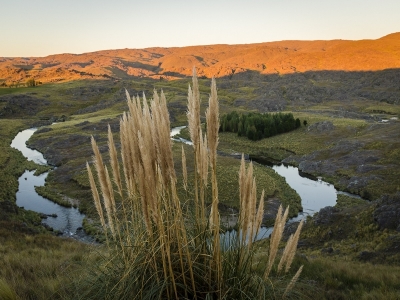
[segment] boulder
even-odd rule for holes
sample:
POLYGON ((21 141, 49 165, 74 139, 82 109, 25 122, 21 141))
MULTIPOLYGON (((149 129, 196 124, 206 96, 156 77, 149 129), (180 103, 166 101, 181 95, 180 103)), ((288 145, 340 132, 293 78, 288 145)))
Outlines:
POLYGON ((328 206, 323 208, 314 216, 313 220, 316 225, 328 224, 333 222, 335 217, 339 213, 339 209, 335 207, 328 206))

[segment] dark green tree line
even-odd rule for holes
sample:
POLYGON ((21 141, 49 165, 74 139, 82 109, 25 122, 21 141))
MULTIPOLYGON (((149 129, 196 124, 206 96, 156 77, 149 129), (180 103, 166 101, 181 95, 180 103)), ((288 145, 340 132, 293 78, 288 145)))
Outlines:
POLYGON ((233 132, 238 134, 238 136, 244 136, 254 141, 291 131, 300 127, 301 125, 300 119, 295 119, 292 113, 286 113, 264 114, 258 113, 240 114, 233 110, 231 113, 223 115, 220 121, 220 131, 225 132, 233 132))

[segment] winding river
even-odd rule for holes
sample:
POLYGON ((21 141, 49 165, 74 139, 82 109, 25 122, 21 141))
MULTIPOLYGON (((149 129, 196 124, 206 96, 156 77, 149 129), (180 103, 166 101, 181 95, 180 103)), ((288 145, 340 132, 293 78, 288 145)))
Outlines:
MULTIPOLYGON (((18 206, 23 207, 28 210, 31 210, 48 216, 47 218, 42 220, 43 223, 58 231, 64 236, 74 236, 78 235, 82 236, 82 232, 81 228, 84 215, 79 212, 77 208, 67 208, 59 205, 37 194, 35 190, 35 186, 43 186, 45 182, 48 172, 42 174, 38 176, 34 175, 35 171, 30 171, 26 170, 23 175, 19 178, 19 189, 16 195, 16 202, 18 206)), ((20 132, 16 135, 11 144, 11 147, 21 151, 24 156, 30 161, 33 161, 40 165, 47 165, 47 161, 39 151, 34 150, 27 148, 26 141, 33 135, 37 128, 32 128, 20 132)))
MULTIPOLYGON (((50 216, 42 222, 61 232, 66 236, 72 236, 76 235, 82 225, 82 221, 84 217, 76 208, 65 208, 37 194, 34 187, 44 185, 48 172, 38 176, 34 176, 34 171, 26 171, 19 179, 19 189, 16 195, 18 206, 50 216), (57 215, 57 217, 51 217, 51 215, 57 215)), ((287 183, 298 193, 302 200, 303 211, 296 217, 289 220, 289 222, 299 221, 309 215, 311 216, 322 208, 328 206, 335 206, 338 192, 334 186, 319 179, 315 180, 310 179, 301 175, 298 168, 281 164, 271 166, 277 173, 286 179, 287 183)), ((26 142, 34 133, 38 129, 32 128, 18 133, 12 142, 10 146, 21 151, 26 158, 35 162, 40 165, 47 165, 47 161, 40 152, 30 149, 26 147, 26 142)), ((176 141, 192 144, 190 141, 180 138, 175 137, 185 126, 176 127, 171 130, 171 138, 176 141)), ((263 227, 259 233, 257 239, 266 238, 272 231, 272 227, 263 227)))

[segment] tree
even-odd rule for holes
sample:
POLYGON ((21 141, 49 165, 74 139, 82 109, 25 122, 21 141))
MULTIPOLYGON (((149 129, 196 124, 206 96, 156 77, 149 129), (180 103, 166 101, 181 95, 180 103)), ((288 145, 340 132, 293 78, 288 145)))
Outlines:
POLYGON ((36 82, 35 82, 34 78, 30 78, 32 79, 28 79, 26 82, 26 86, 29 87, 34 87, 36 86, 36 82))
POLYGON ((300 119, 298 118, 296 118, 295 123, 295 128, 299 128, 301 125, 300 119))
POLYGON ((308 126, 306 125, 308 124, 306 120, 304 120, 303 123, 304 126, 308 126))

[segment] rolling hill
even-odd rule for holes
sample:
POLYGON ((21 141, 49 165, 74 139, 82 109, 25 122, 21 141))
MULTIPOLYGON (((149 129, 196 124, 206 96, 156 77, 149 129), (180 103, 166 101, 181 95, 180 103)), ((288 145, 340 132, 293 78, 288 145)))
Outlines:
POLYGON ((348 40, 286 41, 236 45, 213 45, 167 48, 160 48, 106 50, 80 54, 60 54, 43 57, 0 57, 0 82, 7 84, 25 83, 28 79, 32 78, 43 83, 65 81, 90 78, 97 79, 125 79, 137 77, 146 77, 169 80, 191 76, 193 66, 197 67, 198 76, 215 77, 231 76, 238 73, 251 70, 264 74, 284 74, 309 71, 334 70, 355 71, 374 71, 400 67, 400 31, 383 37, 375 40, 362 40, 352 41, 348 40))

